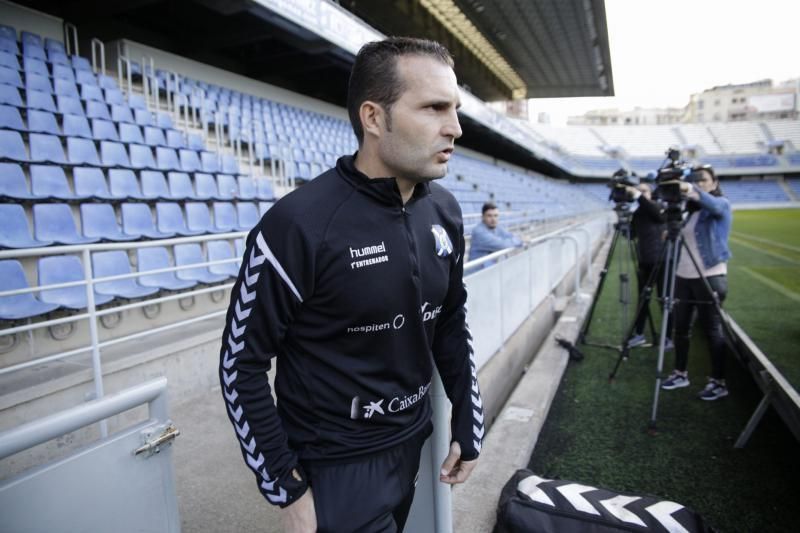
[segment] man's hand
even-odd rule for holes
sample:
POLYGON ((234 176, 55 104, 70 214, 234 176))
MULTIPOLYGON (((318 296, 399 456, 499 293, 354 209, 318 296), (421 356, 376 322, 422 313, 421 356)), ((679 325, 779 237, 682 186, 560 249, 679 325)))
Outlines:
POLYGON ((468 478, 477 463, 477 459, 470 461, 462 461, 460 444, 457 442, 453 442, 450 447, 450 451, 442 466, 440 474, 440 481, 451 485, 465 482, 468 478))
POLYGON ((283 530, 287 533, 315 533, 317 529, 317 523, 313 495, 310 486, 300 499, 283 509, 281 512, 283 523, 283 530))

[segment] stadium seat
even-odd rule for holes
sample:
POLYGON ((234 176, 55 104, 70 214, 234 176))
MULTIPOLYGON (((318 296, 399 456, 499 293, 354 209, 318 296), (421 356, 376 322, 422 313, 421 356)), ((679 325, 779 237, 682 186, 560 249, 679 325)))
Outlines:
POLYGON ((181 149, 179 152, 179 156, 181 168, 182 171, 191 173, 202 170, 200 159, 195 151, 186 149, 181 149))
POLYGON ((139 235, 153 239, 158 239, 176 237, 174 232, 169 233, 160 231, 155 227, 149 205, 141 204, 123 203, 121 207, 122 215, 123 232, 128 235, 139 235))
POLYGON ((259 202, 259 213, 262 218, 266 212, 271 208, 274 203, 275 202, 266 202, 263 201, 259 202))
MULTIPOLYGON (((93 137, 88 120, 84 116, 64 115, 62 120, 63 132, 63 136, 79 137, 88 139, 92 139, 93 137)), ((94 151, 96 154, 96 149, 94 151)))
MULTIPOLYGON (((19 62, 15 54, 4 51, 0 51, 0 67, 14 71, 18 72, 22 70, 19 62)), ((22 84, 18 74, 17 73, 16 79, 20 81, 16 87, 21 88, 22 84)), ((0 80, 4 79, 1 75, 0 80)), ((6 83, 4 80, 2 83, 6 83)))
POLYGON ((216 198, 226 200, 232 200, 238 197, 238 185, 236 180, 233 176, 225 174, 217 174, 218 194, 216 198))
POLYGON ((104 88, 104 99, 107 104, 112 105, 125 105, 126 101, 124 96, 122 92, 118 89, 114 88, 104 88))
POLYGON ((68 81, 74 84, 76 80, 75 79, 74 73, 73 69, 69 66, 54 64, 53 67, 53 78, 68 81))
POLYGON ((137 169, 154 169, 158 168, 155 161, 151 148, 145 145, 137 144, 129 144, 130 158, 130 167, 137 169))
POLYGON ((15 131, 0 130, 0 159, 6 159, 16 161, 28 161, 28 156, 20 133, 15 131))
POLYGON ((100 119, 92 119, 92 135, 95 140, 100 141, 105 140, 117 142, 120 140, 117 130, 113 122, 100 119))
MULTIPOLYGON (((93 276, 99 278, 130 274, 132 271, 127 251, 122 250, 96 252, 92 254, 93 276)), ((139 284, 134 277, 95 283, 95 290, 100 294, 129 299, 140 298, 157 293, 159 289, 155 287, 146 287, 139 284)))
MULTIPOLYGON (((180 266, 204 263, 207 261, 202 252, 200 244, 196 243, 174 245, 174 249, 176 266, 180 266)), ((210 272, 207 266, 202 266, 194 268, 189 268, 178 270, 176 274, 179 279, 190 280, 208 284, 217 283, 226 280, 228 276, 223 274, 215 274, 210 272)))
POLYGON ((181 165, 177 153, 173 149, 160 146, 155 147, 156 152, 157 166, 159 169, 168 171, 173 170, 181 170, 181 165))
POLYGON ((0 220, 3 220, 3 224, 0 224, 0 247, 16 249, 23 248, 31 248, 47 246, 54 243, 48 240, 41 240, 31 237, 30 229, 28 225, 28 221, 22 206, 14 204, 0 204, 0 220))
POLYGON ((109 186, 112 197, 119 199, 144 199, 143 195, 140 189, 139 182, 133 171, 129 169, 110 169, 108 172, 109 182, 109 186))
POLYGON ((200 202, 187 202, 185 205, 187 224, 187 228, 191 231, 196 231, 202 234, 214 232, 212 226, 210 213, 207 204, 200 202))
POLYGON ((163 173, 158 171, 143 170, 140 175, 143 197, 147 199, 171 199, 170 193, 165 180, 163 173))
POLYGON ((144 140, 142 134, 141 128, 135 124, 123 123, 119 123, 120 140, 124 143, 144 144, 144 140))
POLYGON ((165 130, 169 130, 173 128, 173 124, 171 116, 167 113, 161 112, 157 112, 157 127, 165 130))
POLYGON ((260 200, 274 200, 274 194, 271 183, 269 178, 266 177, 256 178, 257 192, 257 198, 260 200))
MULTIPOLYGON (((18 109, 12 106, 0 105, 0 128, 7 129, 11 129, 21 131, 25 131, 26 129, 22 121, 22 119, 18 109)), ((30 124, 30 117, 29 122, 30 124)))
POLYGON ((48 76, 29 73, 26 75, 25 86, 26 91, 39 91, 50 94, 54 92, 48 76))
POLYGON ((93 198, 97 200, 108 201, 116 198, 110 192, 104 175, 102 170, 98 168, 86 167, 74 167, 73 172, 74 187, 76 194, 88 198, 93 198))
MULTIPOLYGON (((23 84, 19 73, 17 69, 7 67, 7 66, 0 64, 0 84, 17 88, 22 88, 23 84)), ((9 56, 10 60, 4 58, 7 56, 0 51, 0 62, 4 63, 8 63, 12 60, 16 61, 15 56, 9 56)))
POLYGON ((112 120, 108 107, 105 103, 101 102, 91 101, 87 101, 86 104, 86 114, 85 112, 87 118, 97 118, 105 120, 112 120))
MULTIPOLYGON (((226 241, 209 241, 206 243, 207 247, 209 261, 217 261, 235 258, 234 252, 232 250, 230 244, 226 241)), ((209 265, 208 269, 213 274, 226 276, 228 278, 234 278, 238 277, 239 271, 239 264, 235 262, 214 265, 209 265)))
POLYGON ((234 240, 235 255, 239 258, 243 258, 245 250, 245 238, 238 238, 234 240))
MULTIPOLYGON (((29 110, 27 114, 28 126, 28 131, 32 132, 43 133, 54 135, 62 135, 54 114, 45 111, 35 110, 29 110)), ((8 109, 16 110, 17 109, 9 107, 8 109)))
POLYGON ((252 200, 256 198, 256 187, 254 181, 251 177, 247 176, 240 176, 237 178, 238 188, 238 198, 245 200, 252 200))
MULTIPOLYGON (((148 126, 144 128, 144 143, 150 146, 159 147, 157 146, 166 147, 167 143, 163 130, 159 128, 148 126)), ((177 163, 177 154, 175 154, 176 161, 177 163)))
POLYGON ((251 202, 238 202, 236 207, 238 222, 238 229, 244 231, 248 231, 257 225, 261 218, 256 204, 251 202))
POLYGON ((186 145, 183 133, 179 131, 175 130, 166 130, 166 145, 171 148, 178 149, 183 149, 186 145))
POLYGON ((94 140, 75 137, 67 137, 67 150, 69 163, 73 165, 91 165, 100 166, 100 160, 96 150, 94 140))
POLYGON ((184 236, 191 236, 201 234, 205 232, 198 230, 189 230, 186 224, 182 210, 179 204, 171 202, 160 202, 156 204, 156 213, 158 230, 167 233, 172 233, 184 236))
POLYGON ((127 153, 123 144, 107 141, 102 141, 100 144, 100 149, 102 165, 109 167, 117 167, 130 168, 131 166, 127 153))
POLYGON ((58 65, 69 66, 70 64, 69 60, 65 53, 59 50, 52 49, 47 51, 47 61, 54 65, 58 65))
POLYGON ((208 151, 204 151, 200 153, 201 157, 201 163, 203 172, 216 173, 220 171, 220 166, 217 154, 208 151))
POLYGON ((48 68, 45 61, 29 57, 23 57, 23 70, 25 71, 26 75, 31 74, 38 74, 44 76, 49 76, 48 68))
MULTIPOLYGON (((36 298, 33 293, 18 294, 20 295, 0 297, 0 320, 14 320, 30 318, 42 315, 59 308, 59 304, 51 303, 43 303, 36 298)), ((5 291, 24 289, 30 288, 21 264, 16 260, 1 260, 0 265, 0 292, 5 291)))
POLYGON ((216 179, 212 175, 198 172, 194 174, 195 187, 196 191, 196 197, 199 199, 221 199, 219 196, 219 192, 216 179))
POLYGON ((58 78, 54 78, 54 94, 57 96, 63 96, 75 98, 79 98, 78 90, 76 84, 70 81, 58 78))
POLYGON ((133 116, 130 108, 126 105, 115 105, 111 104, 111 118, 114 122, 119 123, 125 123, 134 124, 133 116))
POLYGON ((44 198, 64 200, 77 200, 83 198, 72 192, 69 188, 66 176, 62 168, 57 166, 49 165, 30 165, 31 190, 33 194, 40 198, 44 198))
POLYGON ((182 172, 169 172, 167 177, 170 197, 172 199, 181 201, 198 199, 195 194, 189 175, 182 172))
POLYGON ((0 51, 2 51, 15 55, 15 56, 19 54, 19 49, 17 45, 16 41, 8 38, 0 37, 0 51))
POLYGON ((135 123, 141 126, 154 126, 155 124, 153 117, 151 112, 147 110, 137 109, 133 109, 135 123))
POLYGON ((128 99, 130 107, 133 109, 147 110, 147 106, 143 96, 138 94, 131 94, 128 99))
POLYGON ((85 70, 75 69, 75 74, 76 82, 83 85, 97 85, 97 80, 94 74, 90 71, 85 70))
POLYGON ((212 232, 217 233, 235 231, 239 231, 239 225, 237 220, 236 211, 233 203, 227 202, 214 202, 213 207, 214 223, 212 228, 212 232))
POLYGON ((33 207, 34 235, 37 240, 44 241, 51 241, 60 244, 70 245, 75 244, 84 244, 98 242, 99 238, 87 237, 79 234, 75 224, 70 206, 66 204, 35 204, 33 207))
MULTIPOLYGON (((167 250, 163 247, 137 248, 137 263, 139 272, 164 269, 172 267, 167 250)), ((144 286, 176 291, 193 287, 198 283, 195 281, 177 278, 175 272, 162 272, 160 273, 145 275, 139 277, 139 283, 144 286)))
POLYGON ((30 161, 35 162, 47 162, 59 164, 68 164, 61 142, 60 138, 54 135, 36 134, 30 134, 29 138, 30 156, 30 161))
POLYGON ((34 200, 39 198, 37 196, 28 191, 27 181, 20 165, 12 163, 0 163, 0 198, 4 199, 19 200, 34 200))
POLYGON ((10 85, 0 85, 0 104, 4 104, 9 105, 16 107, 24 107, 19 91, 17 88, 10 85))
POLYGON ((130 235, 123 233, 118 223, 113 207, 109 204, 84 203, 80 205, 83 233, 88 237, 109 241, 130 241, 138 239, 139 235, 130 235))
MULTIPOLYGON (((51 256, 40 258, 38 262, 38 285, 42 286, 81 281, 85 279, 83 266, 78 256, 67 255, 63 256, 51 256)), ((77 286, 46 290, 41 290, 40 299, 46 303, 60 305, 70 309, 79 310, 87 308, 87 291, 85 286, 77 286)), ((98 294, 95 289, 94 294, 95 306, 103 305, 113 300, 112 296, 104 294, 98 294)))
POLYGON ((77 55, 72 55, 71 58, 72 66, 76 71, 82 71, 91 72, 92 67, 88 59, 77 55))
POLYGON ((0 24, 0 37, 10 39, 14 41, 18 40, 15 28, 11 26, 3 24, 0 24))
POLYGON ((26 101, 28 109, 38 109, 54 113, 58 112, 56 106, 51 94, 39 91, 29 90, 26 93, 26 101))
POLYGON ((28 58, 36 59, 42 61, 48 61, 47 56, 43 47, 31 44, 30 42, 25 42, 27 43, 23 43, 23 57, 28 58))
POLYGON ((20 41, 24 44, 32 44, 37 46, 42 49, 43 43, 41 36, 35 33, 27 31, 20 31, 20 41))
POLYGON ((58 113, 65 115, 69 114, 70 115, 85 116, 85 111, 79 99, 71 96, 56 96, 58 113))
POLYGON ((119 90, 116 80, 112 77, 107 75, 101 74, 98 77, 98 85, 102 88, 106 90, 119 90))
POLYGON ((81 85, 80 98, 85 101, 93 101, 104 102, 106 101, 101 88, 99 86, 93 85, 84 84, 81 85))
POLYGON ((206 149, 205 144, 201 135, 194 133, 189 133, 187 137, 187 145, 189 149, 197 151, 203 151, 206 149))

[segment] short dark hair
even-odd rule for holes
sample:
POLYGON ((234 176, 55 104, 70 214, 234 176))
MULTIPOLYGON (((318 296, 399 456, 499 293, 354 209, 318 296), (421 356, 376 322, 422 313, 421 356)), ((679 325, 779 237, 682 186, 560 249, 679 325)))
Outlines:
POLYGON ((496 204, 492 202, 487 202, 483 204, 482 209, 482 215, 486 213, 486 211, 492 210, 496 210, 497 208, 496 204))
POLYGON ((702 172, 706 172, 712 180, 712 181, 716 182, 716 187, 708 193, 713 196, 720 197, 724 195, 722 190, 720 181, 711 165, 706 164, 693 167, 692 173, 702 172))
POLYGON ((428 56, 438 60, 452 68, 454 64, 450 52, 438 42, 408 37, 391 37, 384 40, 367 43, 358 52, 350 76, 348 88, 347 105, 350 121, 359 145, 363 143, 364 134, 359 111, 363 102, 372 101, 382 106, 387 114, 387 127, 391 128, 390 114, 392 105, 400 98, 405 88, 397 73, 396 65, 398 57, 406 55, 417 55, 428 56))

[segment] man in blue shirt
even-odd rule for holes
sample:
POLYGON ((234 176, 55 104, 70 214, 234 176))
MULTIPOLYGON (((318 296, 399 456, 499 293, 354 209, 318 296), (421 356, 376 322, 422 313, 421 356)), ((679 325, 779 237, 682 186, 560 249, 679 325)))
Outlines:
POLYGON ((499 214, 497 206, 491 202, 486 202, 482 208, 482 221, 473 229, 472 234, 470 247, 469 260, 471 261, 500 250, 512 247, 517 247, 522 246, 522 242, 518 237, 498 226, 499 214))

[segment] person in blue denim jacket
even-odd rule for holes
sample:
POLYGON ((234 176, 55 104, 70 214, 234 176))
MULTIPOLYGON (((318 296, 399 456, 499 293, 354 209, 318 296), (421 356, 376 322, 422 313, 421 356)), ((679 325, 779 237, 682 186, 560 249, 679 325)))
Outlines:
POLYGON ((669 390, 690 386, 687 369, 689 345, 695 309, 701 325, 708 338, 711 361, 711 374, 706 385, 699 393, 699 398, 710 402, 729 395, 724 376, 726 349, 722 317, 712 302, 701 277, 705 277, 721 304, 728 293, 727 272, 727 262, 731 257, 728 241, 732 219, 731 204, 723 195, 717 178, 712 167, 707 165, 693 169, 691 183, 685 181, 680 184, 682 192, 687 199, 687 209, 689 216, 682 231, 683 240, 699 264, 700 271, 696 268, 688 254, 681 250, 676 271, 675 290, 675 370, 662 384, 662 389, 669 390))
MULTIPOLYGON (((491 202, 486 202, 482 208, 482 220, 472 231, 469 256, 469 261, 471 261, 490 254, 494 252, 508 248, 522 246, 521 239, 499 226, 499 212, 496 205, 491 202)), ((488 262, 483 266, 488 266, 488 262)))

